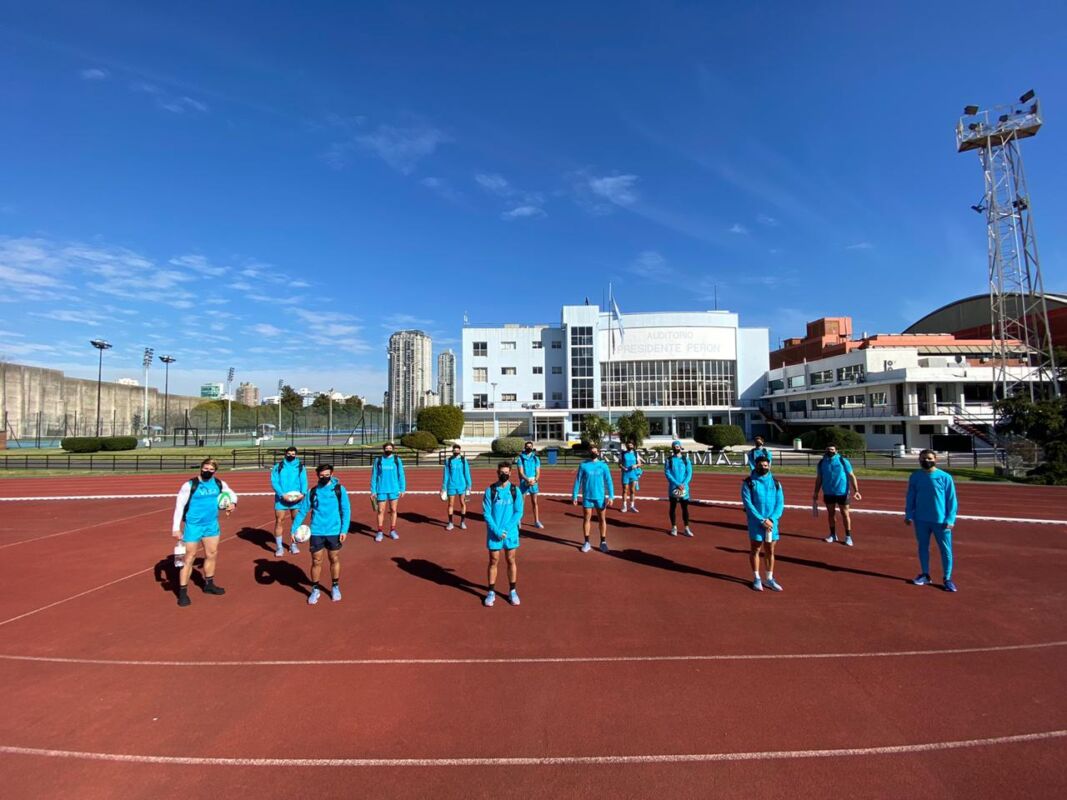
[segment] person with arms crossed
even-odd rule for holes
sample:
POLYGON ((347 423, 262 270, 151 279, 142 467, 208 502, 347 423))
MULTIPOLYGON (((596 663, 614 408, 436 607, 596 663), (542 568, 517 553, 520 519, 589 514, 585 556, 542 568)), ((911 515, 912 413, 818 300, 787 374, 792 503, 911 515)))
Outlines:
MULTIPOLYGON (((283 528, 286 515, 292 521, 301 502, 307 494, 308 486, 306 471, 295 446, 290 446, 286 448, 283 460, 278 462, 271 470, 271 484, 275 494, 275 517, 274 534, 276 547, 275 555, 279 557, 285 554, 283 543, 283 528)), ((292 554, 299 553, 298 543, 291 539, 289 549, 292 554)))
POLYGON ((525 441, 523 451, 516 459, 520 479, 519 488, 524 497, 528 497, 534 513, 534 527, 540 529, 545 528, 540 520, 538 498, 541 467, 541 459, 534 449, 534 443, 530 441, 525 441))
POLYGON ((377 504, 377 532, 374 538, 376 542, 382 542, 384 537, 383 528, 386 511, 390 512, 390 528, 389 537, 394 540, 399 538, 396 528, 397 520, 398 503, 406 491, 406 479, 402 460, 395 455, 393 442, 383 444, 383 453, 374 460, 371 471, 371 495, 377 504))
POLYGON ((620 465, 622 473, 622 513, 627 512, 627 505, 629 501, 629 512, 638 513, 635 503, 636 493, 642 473, 641 465, 643 461, 635 449, 634 442, 629 441, 624 444, 624 450, 620 459, 620 465))
POLYGON ((467 497, 472 493, 472 479, 468 461, 462 454, 460 444, 452 444, 452 455, 444 462, 441 493, 447 504, 448 521, 445 530, 452 531, 455 527, 453 522, 454 506, 457 498, 460 504, 459 521, 459 529, 466 530, 467 497))
POLYGON ((579 494, 582 496, 584 542, 580 549, 583 554, 591 550, 590 539, 591 518, 593 511, 597 512, 600 541, 599 550, 604 553, 608 553, 606 508, 614 503, 615 493, 611 471, 605 462, 600 459, 600 446, 592 445, 589 449, 589 458, 581 464, 576 474, 572 495, 572 503, 577 507, 579 494))
POLYGON ((784 495, 781 485, 771 473, 769 458, 761 455, 756 458, 754 471, 742 481, 741 498, 747 519, 748 534, 750 542, 750 565, 754 575, 752 589, 762 592, 764 584, 773 591, 782 591, 782 586, 774 579, 775 545, 779 538, 778 525, 784 510, 784 495), (762 582, 759 571, 759 561, 761 554, 766 564, 766 579, 762 582))
POLYGON ((204 550, 203 574, 205 581, 203 593, 222 596, 226 590, 216 585, 214 580, 216 568, 220 529, 218 517, 220 509, 220 495, 228 493, 229 503, 223 506, 228 517, 237 501, 237 496, 224 481, 217 477, 218 462, 210 457, 202 460, 198 476, 184 482, 177 496, 172 527, 172 536, 185 544, 185 559, 179 575, 178 605, 184 607, 191 604, 187 589, 197 552, 202 543, 204 550))
POLYGON ((483 602, 486 607, 494 606, 496 596, 495 587, 501 550, 505 553, 509 585, 508 601, 511 605, 518 606, 521 602, 517 591, 517 550, 520 544, 520 531, 524 501, 523 496, 510 481, 511 463, 501 461, 498 465, 497 481, 485 490, 483 498, 483 514, 487 529, 487 548, 489 553, 487 591, 483 602))
POLYGON ((341 569, 340 552, 348 534, 351 515, 349 496, 343 485, 333 476, 333 464, 321 464, 316 467, 317 483, 303 501, 293 521, 293 531, 310 515, 310 528, 309 549, 311 556, 311 572, 312 589, 307 600, 308 604, 316 604, 320 598, 322 590, 319 581, 322 568, 324 552, 328 554, 332 581, 331 598, 335 603, 342 599, 339 583, 341 569))
POLYGON ((671 455, 666 458, 664 464, 664 473, 667 479, 669 494, 669 517, 671 525, 669 535, 677 537, 676 514, 677 507, 681 505, 684 528, 683 535, 689 537, 693 537, 689 517, 690 485, 693 473, 692 463, 687 454, 683 452, 681 441, 675 440, 671 446, 672 450, 671 455))
POLYGON ((844 545, 852 547, 853 543, 849 502, 851 497, 857 501, 862 499, 851 463, 847 458, 837 453, 836 444, 830 443, 826 448, 824 455, 817 464, 817 476, 812 500, 813 514, 817 515, 818 496, 821 488, 828 515, 829 535, 823 540, 829 543, 837 542, 835 509, 839 507, 845 528, 844 545))
POLYGON ((957 588, 952 579, 953 564, 952 533, 957 517, 958 505, 954 481, 951 475, 937 468, 935 451, 924 449, 919 456, 921 468, 910 475, 907 491, 905 510, 905 525, 914 523, 921 573, 911 582, 918 586, 931 583, 929 560, 929 542, 932 534, 940 551, 944 578, 943 589, 948 592, 956 592, 957 588))

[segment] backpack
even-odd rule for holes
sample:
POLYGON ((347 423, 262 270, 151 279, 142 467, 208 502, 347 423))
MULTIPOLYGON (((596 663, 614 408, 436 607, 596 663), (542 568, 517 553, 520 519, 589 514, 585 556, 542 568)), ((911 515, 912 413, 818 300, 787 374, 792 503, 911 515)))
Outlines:
MULTIPOLYGON (((744 483, 748 485, 750 492, 754 489, 754 478, 751 476, 744 478, 744 483)), ((781 491, 781 485, 777 478, 773 478, 776 490, 781 491)))
MULTIPOLYGON (((498 491, 498 487, 495 482, 490 488, 491 494, 491 500, 494 504, 497 496, 498 491)), ((512 498, 513 504, 516 500, 517 496, 517 492, 515 484, 510 484, 512 498)))
MULTIPOLYGON (((280 475, 282 469, 284 465, 284 461, 279 461, 275 466, 275 471, 280 475)), ((304 472, 305 468, 303 462, 300 462, 298 469, 298 474, 304 472)))
MULTIPOLYGON (((182 519, 183 523, 185 521, 197 486, 200 482, 199 476, 189 480, 190 493, 183 510, 182 519)), ((221 479, 214 477, 213 479, 220 493, 223 491, 223 485, 221 479)))
MULTIPOLYGON (((343 519, 342 493, 343 491, 339 482, 334 484, 334 491, 338 505, 339 518, 343 519)), ((310 490, 309 497, 310 506, 313 510, 317 509, 317 491, 319 487, 315 486, 310 490)))
MULTIPOLYGON (((382 465, 382 456, 377 456, 375 459, 374 469, 376 470, 378 479, 381 479, 383 470, 382 465)), ((399 456, 394 455, 397 465, 398 470, 402 466, 402 462, 399 456)))

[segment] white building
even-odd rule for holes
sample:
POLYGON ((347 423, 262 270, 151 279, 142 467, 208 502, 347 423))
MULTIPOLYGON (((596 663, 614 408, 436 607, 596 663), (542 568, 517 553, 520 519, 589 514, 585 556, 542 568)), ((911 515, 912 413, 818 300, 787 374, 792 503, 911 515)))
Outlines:
POLYGON ((418 410, 423 407, 427 393, 432 392, 432 340, 426 333, 416 330, 403 330, 391 335, 388 348, 389 362, 389 371, 388 375, 390 404, 389 408, 392 430, 402 432, 412 430, 415 426, 418 410))
POLYGON ((737 315, 724 311, 623 314, 620 325, 595 305, 563 306, 560 326, 508 324, 500 327, 464 327, 462 338, 462 402, 465 438, 487 439, 499 436, 529 436, 536 440, 561 440, 579 435, 585 414, 616 417, 639 408, 649 417, 652 439, 691 438, 697 425, 731 423, 745 427, 760 420, 757 403, 764 390, 764 375, 768 365, 768 331, 764 328, 740 328, 737 315))
POLYGON ((454 405, 456 401, 456 360, 455 353, 449 349, 437 355, 437 364, 438 379, 437 384, 437 397, 440 405, 454 405))

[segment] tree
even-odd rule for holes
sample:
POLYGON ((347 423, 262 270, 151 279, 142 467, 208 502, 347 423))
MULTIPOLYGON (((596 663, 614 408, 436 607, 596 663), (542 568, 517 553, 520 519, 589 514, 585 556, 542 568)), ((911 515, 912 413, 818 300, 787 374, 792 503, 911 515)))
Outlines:
POLYGON ((432 433, 440 441, 454 440, 462 436, 464 420, 462 411, 459 407, 450 405, 426 407, 420 410, 417 417, 417 429, 432 433))
POLYGON ((642 410, 638 409, 630 414, 620 417, 617 422, 617 430, 620 438, 623 442, 632 441, 635 447, 641 447, 644 441, 650 434, 650 426, 646 416, 642 410))
POLYGON ((364 405, 362 399, 357 395, 351 395, 344 401, 344 405, 348 408, 356 410, 362 409, 364 405))
POLYGON ((284 385, 281 392, 281 403, 284 408, 291 413, 299 412, 303 407, 303 399, 290 385, 284 385))
POLYGON ((594 414, 588 414, 583 419, 581 438, 582 443, 587 447, 594 446, 599 448, 602 444, 603 438, 612 432, 612 428, 606 420, 594 414))
POLYGON ((864 436, 852 430, 836 427, 825 427, 804 433, 801 437, 802 443, 805 448, 816 450, 823 450, 833 443, 841 454, 846 454, 861 452, 866 449, 866 441, 864 436))
POLYGON ((731 446, 743 445, 746 441, 742 428, 736 425, 719 425, 698 426, 695 431, 695 441, 718 450, 731 446))

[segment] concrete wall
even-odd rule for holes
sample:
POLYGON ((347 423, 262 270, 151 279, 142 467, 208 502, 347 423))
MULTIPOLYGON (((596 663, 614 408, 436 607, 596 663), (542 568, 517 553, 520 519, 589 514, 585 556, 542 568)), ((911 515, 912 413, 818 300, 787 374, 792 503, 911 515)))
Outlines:
MULTIPOLYGON (((76 421, 79 436, 95 434, 97 391, 96 381, 68 377, 61 371, 0 361, 0 428, 5 414, 9 428, 21 437, 34 435, 39 411, 42 419, 42 435, 53 436, 62 435, 65 426, 69 435, 73 435, 76 421)), ((101 416, 103 433, 111 435, 113 425, 115 435, 134 434, 134 419, 143 415, 144 389, 105 381, 101 386, 101 416)), ((171 394, 168 402, 171 427, 183 419, 185 411, 205 401, 201 398, 171 394)), ((162 424, 165 393, 155 388, 148 388, 148 405, 151 424, 162 424)))

